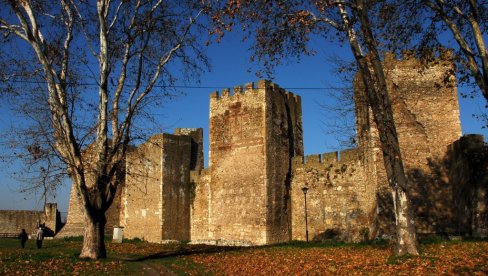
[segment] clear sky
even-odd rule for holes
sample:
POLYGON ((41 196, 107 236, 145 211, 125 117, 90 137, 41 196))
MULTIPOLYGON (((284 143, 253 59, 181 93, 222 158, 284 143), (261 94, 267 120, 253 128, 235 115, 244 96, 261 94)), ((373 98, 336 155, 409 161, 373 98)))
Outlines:
MULTIPOLYGON (((333 114, 321 108, 319 104, 328 103, 333 100, 328 97, 325 89, 303 89, 308 88, 344 87, 352 85, 348 83, 341 83, 333 74, 332 67, 327 61, 330 56, 334 54, 344 57, 351 58, 349 47, 342 47, 320 40, 313 41, 317 55, 310 57, 303 57, 300 62, 291 61, 287 65, 276 68, 273 81, 281 87, 285 88, 301 96, 302 100, 304 141, 305 155, 339 150, 339 146, 333 135, 327 134, 325 122, 338 119, 333 114)), ((233 33, 225 36, 220 44, 213 44, 208 47, 208 55, 212 66, 211 71, 202 75, 200 84, 194 84, 204 87, 232 87, 258 80, 249 60, 248 44, 241 41, 240 33, 233 33)), ((174 127, 203 127, 205 134, 205 158, 208 158, 209 95, 213 91, 222 89, 206 88, 198 89, 182 89, 185 95, 181 96, 161 107, 157 118, 164 127, 163 131, 172 133, 174 127)), ((26 195, 18 192, 19 184, 10 173, 16 169, 0 167, 0 209, 41 209, 43 205, 38 196, 26 195)), ((478 133, 488 135, 487 129, 482 129, 482 124, 472 117, 473 112, 481 112, 484 108, 484 99, 460 99, 461 119, 463 134, 478 133)), ((59 191, 56 199, 59 211, 66 212, 68 207, 70 184, 67 180, 66 185, 59 191)), ((1 115, 0 120, 0 131, 5 129, 11 124, 15 123, 15 116, 0 106, 1 115)), ((155 135, 161 130, 154 130, 155 135)))

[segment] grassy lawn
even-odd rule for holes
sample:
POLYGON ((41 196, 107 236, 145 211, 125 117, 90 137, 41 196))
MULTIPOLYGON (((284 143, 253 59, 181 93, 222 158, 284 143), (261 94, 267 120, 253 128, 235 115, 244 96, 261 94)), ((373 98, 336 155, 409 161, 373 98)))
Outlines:
POLYGON ((421 243, 421 255, 417 257, 391 257, 393 246, 385 242, 374 244, 332 244, 294 242, 280 245, 244 248, 177 244, 162 245, 136 241, 128 241, 121 244, 107 242, 108 259, 96 261, 78 259, 81 248, 81 239, 59 240, 46 240, 42 249, 35 248, 35 241, 29 240, 25 249, 20 249, 20 242, 15 239, 0 239, 0 275, 156 275, 171 271, 179 275, 225 275, 316 274, 325 275, 329 274, 408 275, 431 275, 444 273, 451 274, 488 275, 488 241, 448 241, 432 240, 421 243))

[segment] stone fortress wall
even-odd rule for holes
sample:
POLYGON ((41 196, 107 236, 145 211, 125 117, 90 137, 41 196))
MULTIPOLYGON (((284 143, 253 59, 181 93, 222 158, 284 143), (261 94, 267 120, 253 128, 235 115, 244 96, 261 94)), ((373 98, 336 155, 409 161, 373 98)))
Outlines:
POLYGON ((376 209, 375 184, 370 177, 362 153, 359 149, 351 149, 345 151, 328 153, 320 155, 311 155, 304 158, 300 156, 293 159, 292 202, 292 211, 293 240, 304 240, 306 236, 305 213, 305 196, 302 189, 307 187, 307 211, 309 239, 318 241, 333 238, 354 242, 369 238, 369 233, 373 231, 376 209))
MULTIPOLYGON (((440 51, 435 58, 432 51, 427 58, 418 59, 410 52, 404 52, 402 60, 391 54, 386 55, 384 65, 392 108, 405 169, 409 183, 409 190, 416 221, 417 231, 422 234, 435 233, 468 233, 468 222, 461 219, 468 214, 460 210, 472 210, 473 213, 486 214, 486 195, 483 200, 478 197, 477 202, 483 202, 480 208, 472 206, 472 198, 467 199, 466 195, 473 192, 475 184, 486 180, 480 179, 466 185, 458 175, 473 171, 487 162, 482 153, 487 149, 479 136, 463 138, 465 142, 460 144, 461 130, 456 82, 454 75, 452 55, 449 51, 440 51), (448 163, 457 162, 450 157, 464 151, 468 144, 477 149, 471 149, 471 153, 480 152, 477 163, 454 168, 448 163), (464 192, 464 201, 460 203, 461 193, 461 186, 464 192)), ((378 132, 370 110, 364 98, 361 76, 357 76, 355 83, 356 122, 358 137, 358 148, 339 153, 335 152, 311 156, 294 158, 292 194, 293 204, 293 239, 303 239, 305 235, 304 196, 301 188, 308 187, 308 221, 310 238, 318 240, 333 237, 349 241, 358 241, 386 234, 390 235, 394 233, 394 219, 391 193, 386 177, 378 132)), ((487 191, 481 191, 482 184, 477 184, 480 193, 484 195, 487 191)), ((484 219, 477 219, 480 224, 484 219)))
POLYGON ((301 113, 300 97, 284 91, 275 84, 263 80, 258 82, 255 88, 253 83, 246 84, 244 88, 235 86, 232 96, 229 90, 224 90, 221 96, 216 92, 210 96, 210 152, 209 169, 194 175, 195 191, 192 220, 194 224, 192 228, 201 229, 197 231, 192 230, 192 240, 213 240, 228 244, 264 244, 289 241, 291 234, 290 216, 291 214, 289 189, 291 182, 291 158, 303 153, 301 113))
MULTIPOLYGON (((356 122, 358 137, 358 147, 350 150, 303 157, 303 137, 300 97, 284 90, 275 84, 263 80, 240 87, 210 94, 209 168, 203 169, 203 129, 177 129, 174 135, 158 134, 129 154, 126 166, 126 177, 117 206, 112 207, 119 212, 108 213, 109 218, 125 228, 125 236, 156 242, 171 240, 190 240, 197 243, 248 245, 277 243, 292 240, 305 240, 305 197, 301 188, 307 187, 307 215, 310 240, 321 240, 331 238, 354 242, 394 234, 391 195, 387 184, 377 129, 362 95, 362 88, 359 75, 355 82, 356 122)), ((441 52, 424 62, 406 52, 400 61, 390 54, 386 56, 384 63, 401 150, 409 182, 416 221, 419 233, 464 233, 485 237, 488 231, 487 184, 487 149, 481 136, 474 135, 461 137, 461 131, 452 57, 448 52, 441 52)), ((68 223, 73 223, 75 216, 68 214, 68 223)), ((72 197, 70 209, 77 204, 72 197)))
MULTIPOLYGON (((397 59, 395 55, 389 52, 385 56, 384 67, 390 99, 405 171, 409 185, 409 194, 416 220, 416 225, 418 233, 430 233, 459 232, 458 225, 454 216, 454 208, 461 208, 452 204, 456 195, 453 189, 458 184, 449 179, 445 164, 449 146, 461 138, 461 129, 457 91, 452 52, 444 50, 437 52, 429 52, 421 59, 415 57, 411 51, 402 52, 402 59, 397 59)), ((391 232, 393 227, 392 205, 390 191, 386 179, 377 128, 369 110, 364 100, 362 84, 359 75, 355 83, 356 111, 359 146, 369 151, 376 166, 378 207, 379 211, 378 222, 383 232, 391 232)))
POLYGON ((191 137, 186 135, 159 134, 152 137, 145 143, 132 152, 127 159, 126 166, 126 187, 123 192, 122 198, 123 208, 123 219, 121 223, 125 228, 124 235, 128 238, 140 238, 148 241, 175 240, 189 240, 189 173, 191 161, 191 137))
POLYGON ((25 229, 28 234, 34 237, 39 226, 40 225, 45 225, 45 236, 54 236, 59 230, 61 226, 61 220, 59 211, 57 209, 57 203, 46 203, 43 211, 17 210, 0 210, 0 235, 11 236, 17 236, 21 231, 21 229, 25 229))

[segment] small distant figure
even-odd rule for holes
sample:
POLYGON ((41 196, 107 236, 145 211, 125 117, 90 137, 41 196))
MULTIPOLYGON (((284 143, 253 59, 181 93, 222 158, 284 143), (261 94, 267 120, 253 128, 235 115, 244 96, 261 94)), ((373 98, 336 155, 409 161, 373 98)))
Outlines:
POLYGON ((44 237, 44 231, 40 225, 36 234, 36 241, 37 247, 38 249, 42 248, 42 244, 44 237))
POLYGON ((21 247, 24 248, 25 248, 26 241, 28 240, 28 235, 25 230, 26 229, 22 229, 20 235, 19 233, 18 239, 19 239, 21 243, 21 247))

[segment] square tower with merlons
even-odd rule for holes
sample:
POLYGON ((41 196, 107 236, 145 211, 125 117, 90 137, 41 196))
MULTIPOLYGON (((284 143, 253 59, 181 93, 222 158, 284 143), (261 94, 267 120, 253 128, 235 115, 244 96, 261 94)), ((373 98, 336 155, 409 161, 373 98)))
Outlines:
POLYGON ((208 215, 208 239, 240 244, 265 244, 289 241, 291 233, 290 212, 291 157, 303 154, 301 107, 300 97, 288 92, 269 81, 261 80, 256 85, 248 82, 243 89, 239 86, 234 88, 233 95, 227 88, 221 95, 217 92, 210 95, 210 132, 209 136, 210 148, 209 160, 210 188, 208 215))

